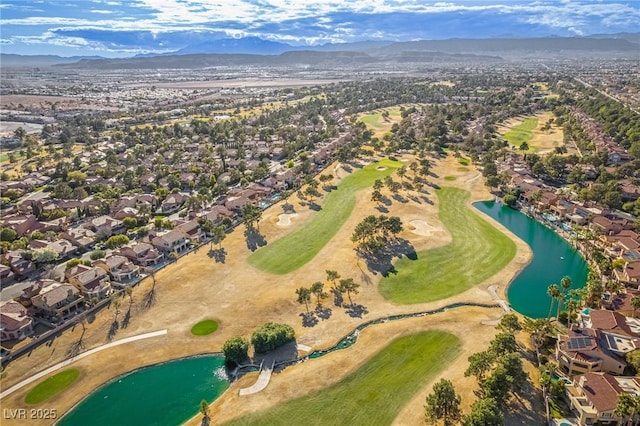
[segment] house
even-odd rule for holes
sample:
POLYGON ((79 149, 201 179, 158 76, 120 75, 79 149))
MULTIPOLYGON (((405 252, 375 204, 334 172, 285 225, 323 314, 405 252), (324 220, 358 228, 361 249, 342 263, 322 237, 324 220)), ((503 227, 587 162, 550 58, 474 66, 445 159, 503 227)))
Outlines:
POLYGON ((112 254, 117 255, 124 256, 135 264, 144 267, 157 265, 162 262, 164 255, 153 246, 150 244, 141 242, 128 246, 124 246, 112 254))
POLYGON ((26 277, 30 274, 36 271, 36 267, 34 263, 30 261, 23 258, 20 251, 10 251, 0 256, 0 259, 9 266, 15 275, 19 277, 26 277))
POLYGON ((119 255, 111 255, 106 258, 94 262, 94 266, 102 268, 112 276, 114 281, 111 285, 122 287, 127 283, 131 283, 138 279, 140 275, 140 267, 132 262, 127 257, 119 255))
POLYGON ((33 333, 32 322, 32 318, 27 315, 27 309, 21 304, 15 301, 11 300, 0 305, 0 338, 2 341, 9 340, 20 340, 32 334, 33 333))
POLYGON ((200 226, 197 220, 191 220, 177 224, 174 228, 176 230, 183 233, 183 235, 193 243, 198 244, 203 241, 206 237, 201 231, 200 226))
POLYGON ((14 282, 15 276, 15 275, 10 266, 0 264, 0 288, 5 286, 14 282))
POLYGON ((72 256, 79 248, 75 246, 69 241, 64 239, 60 239, 52 242, 44 240, 33 240, 29 242, 29 247, 32 249, 46 249, 51 250, 56 253, 59 259, 63 259, 72 256))
POLYGON ((78 311, 84 302, 84 299, 77 288, 68 283, 62 283, 48 279, 38 280, 34 285, 23 290, 23 295, 28 295, 31 303, 35 308, 43 313, 53 317, 61 317, 66 316, 78 311))
POLYGON ((32 215, 20 215, 18 216, 8 217, 1 220, 0 222, 0 226, 7 228, 13 229, 19 236, 23 236, 31 234, 33 232, 42 228, 41 224, 38 222, 36 216, 32 215))
POLYGON ((601 371, 619 375, 623 373, 627 364, 624 359, 624 355, 640 346, 640 342, 636 339, 589 328, 581 328, 574 325, 567 335, 558 335, 556 346, 556 358, 561 369, 567 372, 570 376, 587 372, 597 372, 601 371))
POLYGON ((598 215, 592 218, 591 225, 591 229, 600 234, 609 235, 614 235, 619 233, 623 230, 633 229, 633 222, 625 219, 613 218, 609 218, 602 215, 598 215))
POLYGON ((111 286, 109 277, 104 269, 95 266, 68 278, 69 283, 73 284, 82 294, 87 301, 93 298, 104 299, 111 293, 111 286))
POLYGON ((576 416, 579 425, 605 424, 618 424, 618 421, 622 421, 615 413, 619 395, 626 393, 640 396, 640 379, 636 377, 615 377, 609 374, 601 372, 591 372, 575 377, 572 383, 567 385, 565 389, 570 405, 576 416))
POLYGON ((231 196, 227 198, 225 204, 224 202, 224 207, 229 210, 233 210, 238 211, 242 210, 243 207, 248 204, 253 204, 251 200, 244 196, 231 196))
POLYGON ((152 245, 162 252, 166 254, 174 252, 180 253, 184 251, 188 248, 188 242, 183 233, 177 230, 171 230, 166 233, 156 237, 151 240, 152 245))
POLYGON ((178 210, 186 201, 188 197, 182 194, 178 193, 171 193, 163 200, 161 204, 161 208, 162 212, 167 213, 172 213, 178 210))
POLYGON ((109 216, 104 215, 92 219, 85 225, 93 231, 96 235, 98 239, 105 239, 118 234, 122 234, 126 232, 126 229, 122 221, 109 216))
POLYGON ((614 269, 614 274, 617 280, 626 285, 633 286, 640 289, 640 260, 632 262, 626 262, 622 270, 614 269))
POLYGON ((97 237, 95 233, 91 230, 86 228, 80 227, 74 227, 69 229, 65 232, 59 234, 60 238, 64 239, 68 241, 72 244, 77 247, 81 250, 85 250, 94 245, 97 241, 97 237))

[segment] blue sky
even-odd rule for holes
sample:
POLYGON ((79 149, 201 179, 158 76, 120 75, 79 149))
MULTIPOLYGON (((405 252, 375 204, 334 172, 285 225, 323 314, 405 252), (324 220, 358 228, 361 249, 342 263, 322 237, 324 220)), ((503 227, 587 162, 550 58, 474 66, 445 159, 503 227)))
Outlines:
POLYGON ((194 43, 223 38, 254 36, 269 40, 285 42, 294 45, 314 45, 332 42, 349 42, 367 40, 407 40, 457 38, 565 36, 640 31, 640 0, 452 0, 434 1, 412 0, 85 0, 81 1, 25 0, 0 0, 0 48, 3 53, 76 55, 131 56, 140 53, 173 51, 194 43))

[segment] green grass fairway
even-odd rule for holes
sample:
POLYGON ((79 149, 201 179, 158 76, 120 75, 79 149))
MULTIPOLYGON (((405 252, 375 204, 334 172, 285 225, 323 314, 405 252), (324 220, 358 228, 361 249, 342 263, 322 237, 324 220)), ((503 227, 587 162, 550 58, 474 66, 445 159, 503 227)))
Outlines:
POLYGON ((194 325, 191 330, 191 334, 198 336, 202 336, 210 334, 214 332, 218 329, 218 322, 214 320, 204 320, 194 325))
POLYGON ((465 203, 469 196, 467 191, 450 187, 444 187, 436 191, 440 205, 439 217, 452 236, 452 242, 447 245, 418 253, 416 261, 403 257, 396 262, 397 275, 391 274, 380 281, 379 290, 383 297, 396 303, 413 304, 443 299, 460 293, 492 276, 506 266, 515 257, 516 247, 514 242, 467 207, 465 203))
POLYGON ((525 119, 521 124, 512 127, 512 129, 504 134, 503 137, 507 142, 514 146, 519 147, 524 142, 528 143, 533 137, 532 131, 537 127, 538 121, 537 117, 530 117, 525 119))
MULTIPOLYGON (((234 425, 364 425, 390 425, 410 399, 428 382, 432 379, 456 357, 460 344, 456 336, 441 331, 426 331, 398 338, 391 343, 356 371, 335 385, 303 397, 282 403, 270 409, 237 419, 227 424, 234 425)), ((318 374, 331 374, 331 371, 318 371, 318 374)))
POLYGON ((37 404, 47 400, 60 392, 69 386, 79 377, 80 373, 79 369, 69 369, 58 373, 41 382, 37 385, 26 395, 25 400, 26 404, 37 404))
POLYGON ((314 214, 312 218, 299 229, 273 242, 251 254, 248 258, 248 263, 261 270, 275 274, 285 274, 297 269, 311 260, 337 232, 350 215, 356 205, 355 193, 360 190, 372 186, 376 179, 381 179, 390 174, 402 165, 401 161, 383 160, 355 171, 346 177, 339 183, 338 188, 325 195, 321 210, 314 214), (386 168, 383 170, 376 170, 381 166, 386 168))

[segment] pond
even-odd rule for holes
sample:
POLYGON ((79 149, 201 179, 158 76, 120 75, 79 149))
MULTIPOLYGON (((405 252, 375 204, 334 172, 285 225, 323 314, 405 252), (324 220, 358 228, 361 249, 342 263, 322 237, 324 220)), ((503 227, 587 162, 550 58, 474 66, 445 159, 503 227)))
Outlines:
POLYGON ((104 385, 84 399, 56 424, 63 426, 99 426, 178 425, 199 413, 199 403, 204 399, 210 403, 221 395, 229 386, 224 367, 224 357, 216 355, 180 359, 140 369, 126 374, 104 385))
MULTIPOLYGON (((587 264, 582 256, 568 243, 553 231, 537 221, 518 211, 493 201, 474 203, 474 207, 499 222, 530 246, 534 256, 531 261, 514 279, 509 286, 507 292, 508 301, 513 309, 522 314, 532 318, 546 318, 549 312, 551 300, 547 293, 549 285, 555 283, 559 285, 562 277, 569 276, 572 280, 572 290, 586 286, 587 270, 587 264)), ((555 316, 556 307, 554 307, 553 316, 555 316)))

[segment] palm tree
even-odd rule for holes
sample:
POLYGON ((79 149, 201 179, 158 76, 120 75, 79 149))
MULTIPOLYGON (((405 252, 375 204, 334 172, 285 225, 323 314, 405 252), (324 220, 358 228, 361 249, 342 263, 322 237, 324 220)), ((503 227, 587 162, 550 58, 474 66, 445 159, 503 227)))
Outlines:
POLYGON ((308 303, 310 301, 311 297, 311 290, 305 287, 301 287, 295 291, 298 296, 297 301, 301 304, 305 304, 307 314, 309 314, 309 310, 308 303))
POLYGON ((553 307, 553 304, 556 299, 560 300, 559 299, 562 293, 561 293, 560 289, 557 284, 551 284, 548 288, 547 293, 550 297, 551 298, 551 302, 549 311, 547 319, 550 319, 553 307))

